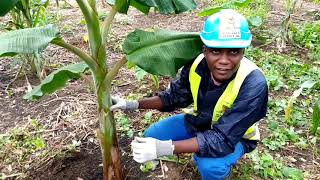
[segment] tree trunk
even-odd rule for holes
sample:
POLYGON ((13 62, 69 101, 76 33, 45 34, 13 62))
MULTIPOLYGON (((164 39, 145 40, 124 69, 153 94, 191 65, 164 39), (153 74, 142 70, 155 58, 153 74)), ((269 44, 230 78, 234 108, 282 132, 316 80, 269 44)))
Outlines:
MULTIPOLYGON (((99 115, 100 129, 98 133, 98 137, 100 140, 102 156, 103 166, 104 167, 103 172, 104 180, 122 180, 123 176, 122 171, 120 159, 120 154, 119 150, 115 123, 112 112, 110 110, 111 103, 110 96, 111 83, 107 82, 109 83, 98 85, 97 91, 98 107, 99 115)), ((103 81, 99 81, 101 82, 97 84, 99 84, 103 81)))
POLYGON ((99 136, 101 145, 102 159, 104 167, 103 171, 104 179, 107 180, 121 180, 123 179, 122 175, 120 157, 119 149, 114 120, 111 113, 106 113, 102 111, 100 114, 103 117, 99 117, 103 120, 104 124, 102 126, 100 125, 100 134, 99 136), (104 132, 102 131, 101 130, 104 129, 104 132))

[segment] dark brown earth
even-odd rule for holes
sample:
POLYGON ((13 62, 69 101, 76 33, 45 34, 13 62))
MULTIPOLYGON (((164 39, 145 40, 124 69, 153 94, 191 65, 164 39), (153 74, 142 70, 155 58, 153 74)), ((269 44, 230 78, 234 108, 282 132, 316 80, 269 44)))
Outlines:
MULTIPOLYGON (((68 87, 44 98, 37 102, 28 102, 22 99, 27 87, 25 77, 21 76, 10 86, 11 96, 5 91, 5 85, 11 81, 18 69, 7 60, 0 67, 0 133, 5 134, 15 127, 21 127, 28 123, 30 119, 38 119, 47 131, 44 134, 48 147, 53 155, 40 162, 29 160, 30 168, 19 168, 25 175, 21 179, 102 179, 101 151, 95 135, 97 125, 95 96, 90 87, 90 76, 69 83, 68 87), (74 140, 81 141, 81 145, 69 152, 67 147, 74 140)), ((110 66, 122 57, 121 50, 121 43, 127 34, 137 28, 163 28, 182 31, 200 31, 204 18, 197 17, 195 13, 171 16, 161 15, 152 11, 148 17, 134 10, 130 10, 128 15, 117 15, 113 25, 111 38, 107 46, 110 66)), ((160 164, 152 173, 143 173, 139 168, 139 164, 132 160, 129 145, 132 139, 122 135, 124 132, 118 132, 122 165, 125 176, 127 180, 154 179, 163 179, 163 174, 167 179, 178 180, 189 180, 200 179, 199 175, 191 162, 182 165, 172 162, 163 161, 162 168, 166 167, 169 169, 163 173, 160 164)), ((66 41, 83 49, 88 49, 87 43, 83 41, 83 37, 86 33, 84 25, 79 25, 82 16, 77 7, 67 7, 57 11, 57 7, 51 7, 50 11, 61 14, 58 24, 63 36, 66 41)), ((141 82, 137 81, 132 70, 121 68, 113 88, 113 94, 136 97, 149 96, 156 92, 151 79, 141 82)), ((52 69, 52 63, 57 66, 78 61, 74 55, 56 46, 50 46, 45 52, 44 58, 51 66, 47 67, 49 73, 52 69)), ((147 125, 141 121, 147 111, 129 112, 128 113, 135 135, 142 131, 147 125)), ((273 27, 279 24, 283 13, 283 1, 272 1, 272 11, 268 26, 273 27)), ((299 150, 286 148, 281 152, 283 156, 291 156, 298 157, 309 153, 299 150)), ((237 179, 237 169, 246 164, 248 160, 242 159, 236 167, 232 179, 237 179)), ((39 80, 29 73, 27 75, 29 82, 33 85, 38 84, 39 80)), ((161 78, 161 90, 167 87, 170 78, 161 78)), ((196 12, 208 6, 205 2, 200 2, 196 12)), ((155 120, 164 114, 152 110, 155 120)), ((306 9, 317 8, 308 3, 301 6, 306 9)), ((296 19, 304 19, 306 15, 297 12, 296 19)), ((316 168, 308 165, 301 165, 301 169, 316 168)), ((6 172, 7 168, 0 165, 0 172, 6 172)), ((304 158, 311 161, 312 157, 307 154, 304 158)), ((249 177, 253 179, 260 179, 257 177, 249 177)), ((121 114, 117 111, 116 115, 121 114)))

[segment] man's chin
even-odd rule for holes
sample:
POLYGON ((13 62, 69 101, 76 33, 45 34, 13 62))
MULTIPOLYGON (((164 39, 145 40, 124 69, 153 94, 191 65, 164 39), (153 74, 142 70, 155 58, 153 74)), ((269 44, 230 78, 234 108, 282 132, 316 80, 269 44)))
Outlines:
POLYGON ((215 81, 220 82, 218 83, 222 83, 226 81, 231 77, 229 76, 216 76, 218 77, 214 77, 215 81))

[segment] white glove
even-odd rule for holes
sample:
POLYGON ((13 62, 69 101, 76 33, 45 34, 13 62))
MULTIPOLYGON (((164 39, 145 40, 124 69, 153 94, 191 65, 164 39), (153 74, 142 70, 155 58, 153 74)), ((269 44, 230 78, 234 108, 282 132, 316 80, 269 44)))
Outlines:
POLYGON ((117 96, 115 97, 111 97, 112 99, 112 106, 110 108, 111 112, 112 111, 116 109, 129 110, 133 110, 138 109, 139 105, 138 101, 136 100, 126 100, 117 96))
POLYGON ((154 138, 149 137, 145 138, 135 137, 131 144, 133 152, 133 158, 136 162, 141 163, 147 162, 148 161, 153 160, 159 157, 169 155, 173 155, 174 147, 171 140, 164 141, 158 140, 154 138))

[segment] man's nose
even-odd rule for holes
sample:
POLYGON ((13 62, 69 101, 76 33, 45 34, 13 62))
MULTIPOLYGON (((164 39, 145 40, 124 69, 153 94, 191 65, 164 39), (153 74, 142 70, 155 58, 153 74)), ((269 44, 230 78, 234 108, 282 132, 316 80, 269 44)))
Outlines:
POLYGON ((219 61, 219 63, 224 65, 229 63, 228 56, 226 52, 225 52, 221 54, 219 61))

